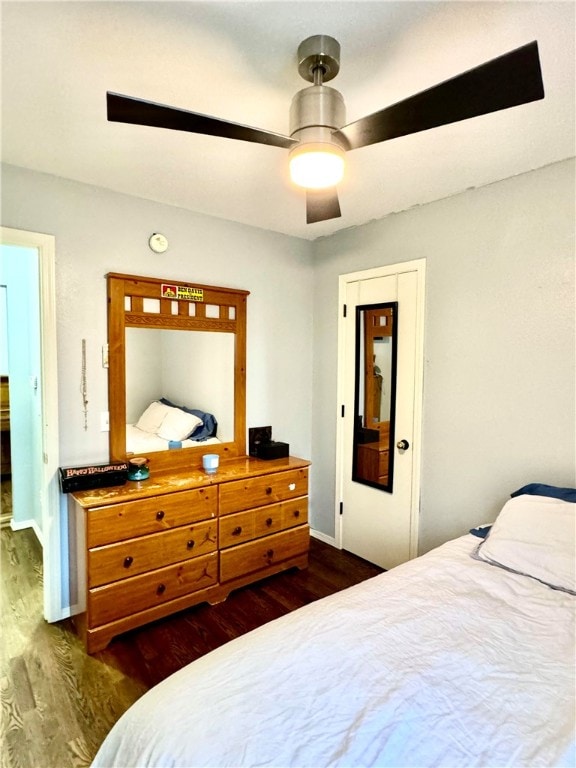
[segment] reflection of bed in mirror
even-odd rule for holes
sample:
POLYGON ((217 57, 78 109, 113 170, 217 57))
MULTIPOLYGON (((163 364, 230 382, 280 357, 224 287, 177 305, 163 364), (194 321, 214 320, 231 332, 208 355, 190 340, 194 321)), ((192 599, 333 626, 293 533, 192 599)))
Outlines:
POLYGON ((126 448, 127 456, 167 450, 175 450, 203 445, 213 445, 221 442, 217 437, 218 423, 214 415, 198 409, 191 409, 184 406, 177 406, 165 397, 151 402, 135 423, 127 423, 126 428, 126 448))
POLYGON ((230 441, 234 435, 234 335, 214 332, 192 333, 162 328, 128 328, 126 334, 126 455, 169 450, 230 441))
POLYGON ((217 438, 213 437, 200 441, 190 439, 186 439, 179 441, 172 441, 164 439, 156 434, 147 433, 139 429, 134 424, 126 424, 126 437, 127 455, 138 454, 184 448, 196 447, 200 445, 213 445, 222 442, 217 438))

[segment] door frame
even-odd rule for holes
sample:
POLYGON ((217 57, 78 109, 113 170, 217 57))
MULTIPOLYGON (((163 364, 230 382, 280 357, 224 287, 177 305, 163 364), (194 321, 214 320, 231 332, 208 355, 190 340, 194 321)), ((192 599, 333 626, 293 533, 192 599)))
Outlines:
MULTIPOLYGON (((339 411, 344 406, 347 413, 353 415, 355 404, 345 402, 344 396, 345 368, 345 318, 343 308, 345 304, 348 285, 355 282, 390 276, 408 272, 416 272, 417 276, 415 363, 414 399, 413 404, 414 420, 413 443, 411 447, 413 458, 410 519, 410 538, 409 545, 410 559, 418 555, 418 544, 420 501, 422 425, 424 362, 425 293, 426 259, 423 258, 339 275, 338 310, 339 314, 338 329, 338 350, 337 401, 339 411)), ((335 545, 342 550, 343 524, 341 509, 341 502, 343 498, 343 476, 345 464, 344 427, 344 418, 339 417, 337 421, 336 460, 335 517, 335 545)))
POLYGON ((55 270, 55 236, 1 226, 0 231, 0 240, 2 244, 36 249, 38 254, 40 318, 40 353, 42 386, 41 390, 42 448, 42 486, 40 490, 42 529, 44 618, 50 622, 63 618, 62 613, 61 587, 62 581, 60 519, 60 499, 58 475, 59 462, 57 345, 55 270))

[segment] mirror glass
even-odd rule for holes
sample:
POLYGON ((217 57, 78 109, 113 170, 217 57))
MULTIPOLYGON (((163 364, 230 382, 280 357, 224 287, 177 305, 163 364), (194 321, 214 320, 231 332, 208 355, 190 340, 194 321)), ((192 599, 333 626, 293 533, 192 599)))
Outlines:
MULTIPOLYGON (((192 333, 182 330, 127 327, 125 331, 126 389, 126 420, 127 424, 126 449, 127 454, 153 452, 156 435, 148 434, 133 428, 149 405, 154 401, 164 398, 174 405, 205 412, 214 416, 217 423, 216 436, 221 443, 234 441, 234 369, 235 337, 233 333, 202 331, 192 333)), ((183 442, 182 448, 192 445, 207 445, 211 441, 198 443, 183 442)))
POLYGON ((355 400, 352 480, 375 487, 391 493, 393 489, 394 435, 396 388, 398 302, 358 306, 356 310, 356 342, 355 400))

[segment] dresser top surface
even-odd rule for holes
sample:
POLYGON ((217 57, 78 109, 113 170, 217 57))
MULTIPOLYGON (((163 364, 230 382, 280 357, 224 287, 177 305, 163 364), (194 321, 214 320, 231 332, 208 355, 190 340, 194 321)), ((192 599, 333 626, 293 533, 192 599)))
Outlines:
POLYGON ((179 491, 191 490, 202 487, 218 485, 235 480, 261 476, 278 472, 305 468, 310 465, 310 461, 294 457, 266 460, 246 456, 237 458, 221 460, 216 474, 209 474, 198 468, 183 469, 173 472, 163 472, 151 473, 149 479, 142 481, 128 481, 123 485, 75 492, 71 495, 81 507, 88 508, 147 498, 179 491))

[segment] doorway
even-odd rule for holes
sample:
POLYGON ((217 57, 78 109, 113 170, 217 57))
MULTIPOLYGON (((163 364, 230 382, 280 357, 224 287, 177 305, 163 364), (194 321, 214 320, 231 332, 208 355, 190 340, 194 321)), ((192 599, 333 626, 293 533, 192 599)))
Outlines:
POLYGON ((3 524, 9 523, 14 530, 32 527, 41 544, 43 533, 40 496, 42 481, 42 440, 40 330, 39 269, 37 248, 3 244, 0 247, 1 269, 0 289, 2 296, 2 338, 1 367, 3 399, 2 438, 2 457, 1 472, 4 498, 5 485, 10 482, 12 502, 10 519, 6 521, 6 509, 1 510, 3 524))
POLYGON ((32 527, 43 548, 44 617, 47 621, 62 619, 61 578, 61 555, 58 468, 59 463, 56 325, 55 300, 55 241, 54 236, 1 227, 2 278, 5 314, 3 318, 9 359, 3 360, 6 371, 10 401, 11 471, 13 494, 13 508, 12 529, 32 527))
POLYGON ((338 425, 336 509, 336 542, 338 546, 382 567, 389 569, 416 556, 418 544, 423 358, 425 259, 340 276, 339 292, 340 302, 338 392, 341 414, 338 425), (392 396, 387 398, 388 410, 381 409, 374 415, 373 383, 369 377, 380 376, 384 368, 373 343, 376 339, 386 341, 386 347, 393 345, 387 354, 394 362, 388 369, 383 386, 392 396))

